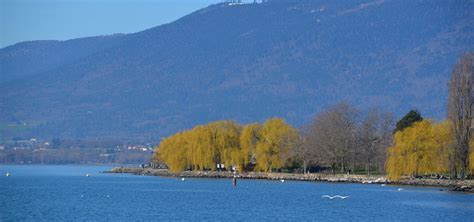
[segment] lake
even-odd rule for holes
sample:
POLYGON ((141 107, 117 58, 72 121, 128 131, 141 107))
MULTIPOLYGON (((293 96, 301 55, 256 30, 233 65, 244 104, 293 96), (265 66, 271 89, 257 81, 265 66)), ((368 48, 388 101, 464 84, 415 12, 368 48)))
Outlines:
POLYGON ((474 221, 474 195, 440 190, 436 188, 404 187, 402 191, 397 190, 402 186, 386 186, 362 184, 344 184, 312 182, 250 180, 239 180, 236 187, 232 187, 230 179, 194 179, 168 178, 119 174, 104 174, 99 172, 112 168, 112 166, 93 166, 71 165, 66 166, 20 165, 0 165, 0 221, 152 221, 184 220, 199 221, 266 221, 285 220, 296 221, 323 220, 346 221, 350 220, 403 221, 474 221), (343 200, 323 198, 323 195, 341 195, 350 197, 343 200), (10 177, 5 176, 6 171, 10 173, 10 177))

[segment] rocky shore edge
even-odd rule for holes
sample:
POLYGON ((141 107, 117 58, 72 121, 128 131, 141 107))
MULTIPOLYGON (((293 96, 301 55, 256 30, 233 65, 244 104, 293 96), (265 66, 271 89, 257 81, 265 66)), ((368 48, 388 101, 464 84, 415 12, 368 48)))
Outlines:
MULTIPOLYGON (((423 186, 442 187, 447 188, 452 191, 456 191, 474 193, 474 180, 458 180, 436 179, 405 179, 397 181, 391 181, 382 176, 353 175, 341 174, 331 175, 333 174, 317 174, 313 173, 307 174, 277 173, 251 172, 247 172, 245 173, 238 173, 234 175, 241 179, 255 179, 278 180, 314 181, 327 182, 350 183, 382 184, 416 186, 423 186)), ((205 178, 232 178, 235 173, 224 171, 188 171, 176 173, 171 172, 165 169, 141 168, 117 167, 102 173, 125 173, 139 175, 170 177, 205 178)))

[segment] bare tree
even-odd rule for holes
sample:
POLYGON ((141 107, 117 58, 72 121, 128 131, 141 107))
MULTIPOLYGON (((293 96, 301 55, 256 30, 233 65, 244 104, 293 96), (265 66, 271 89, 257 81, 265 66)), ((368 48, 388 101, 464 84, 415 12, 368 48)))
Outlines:
POLYGON ((379 138, 377 130, 377 125, 379 121, 379 115, 377 111, 371 110, 366 117, 362 123, 358 135, 358 139, 360 146, 359 152, 360 152, 362 158, 362 162, 365 166, 366 171, 369 176, 370 174, 370 169, 378 152, 377 151, 377 145, 379 138))
POLYGON ((321 154, 318 150, 317 148, 318 146, 314 136, 311 136, 312 131, 311 130, 311 125, 306 125, 301 128, 300 131, 301 138, 300 139, 300 144, 295 151, 301 163, 303 168, 303 172, 306 173, 308 172, 308 168, 311 166, 319 164, 321 159, 321 154))
POLYGON ((380 140, 378 144, 379 145, 378 154, 376 161, 377 169, 378 173, 383 172, 385 172, 385 165, 387 157, 387 149, 393 145, 393 134, 395 119, 393 113, 389 112, 385 112, 381 113, 379 129, 380 140))
POLYGON ((355 141, 356 135, 358 110, 346 103, 342 102, 332 107, 328 110, 316 116, 313 123, 311 124, 307 138, 308 145, 312 146, 314 150, 319 156, 318 160, 322 163, 330 165, 334 174, 338 165, 341 172, 345 172, 348 168, 348 164, 355 151, 355 141))
POLYGON ((370 168, 376 167, 378 172, 382 168, 383 170, 383 164, 385 161, 386 153, 386 149, 390 146, 392 138, 392 127, 394 120, 392 113, 383 113, 376 109, 370 109, 366 117, 362 122, 359 129, 357 141, 359 142, 359 152, 360 160, 356 161, 363 164, 365 168, 368 175, 370 175, 370 168))
POLYGON ((472 52, 464 55, 457 64, 452 72, 449 84, 448 114, 448 118, 453 123, 454 143, 453 151, 450 157, 450 172, 452 177, 456 177, 464 179, 466 175, 468 164, 469 141, 471 136, 472 118, 472 110, 474 101, 473 94, 474 61, 472 52))

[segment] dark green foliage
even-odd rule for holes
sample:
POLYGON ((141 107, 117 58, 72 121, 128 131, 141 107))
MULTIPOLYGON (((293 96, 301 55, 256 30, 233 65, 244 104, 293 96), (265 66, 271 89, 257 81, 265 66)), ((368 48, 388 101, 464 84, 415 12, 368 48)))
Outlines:
POLYGON ((424 120, 420 113, 416 110, 410 110, 404 117, 397 122, 395 132, 400 131, 406 128, 411 126, 413 123, 424 120))

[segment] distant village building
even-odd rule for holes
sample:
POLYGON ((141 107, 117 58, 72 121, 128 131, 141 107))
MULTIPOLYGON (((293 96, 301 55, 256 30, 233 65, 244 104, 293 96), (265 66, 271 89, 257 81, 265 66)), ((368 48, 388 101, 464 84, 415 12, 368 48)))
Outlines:
POLYGON ((151 147, 142 145, 135 145, 131 146, 128 146, 127 149, 130 150, 135 150, 147 152, 145 151, 151 151, 152 149, 151 147))

